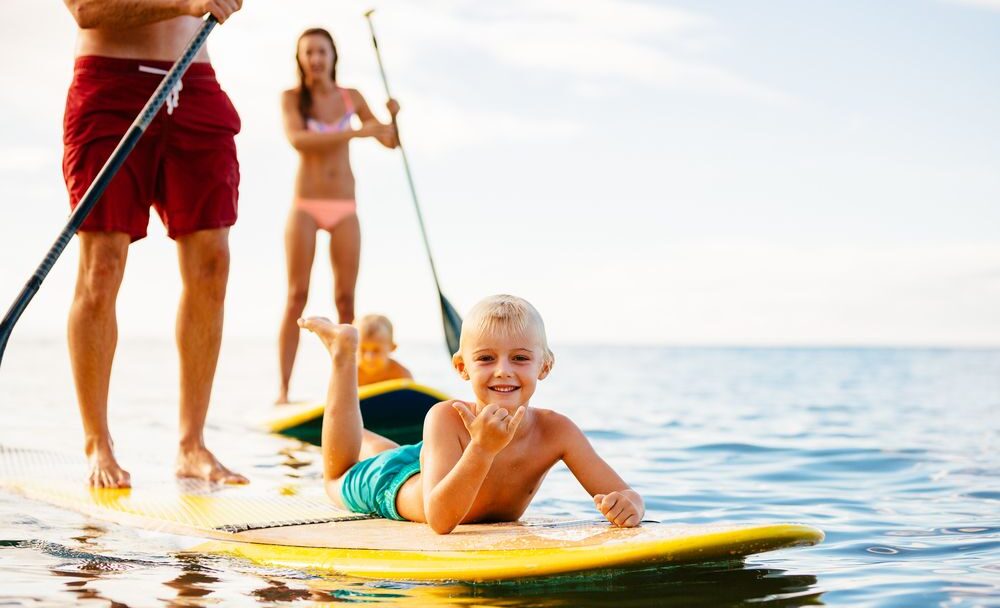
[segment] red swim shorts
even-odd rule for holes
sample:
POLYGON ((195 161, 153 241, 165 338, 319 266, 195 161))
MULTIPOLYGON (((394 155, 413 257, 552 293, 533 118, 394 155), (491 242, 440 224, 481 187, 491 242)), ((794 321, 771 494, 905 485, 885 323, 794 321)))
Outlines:
MULTIPOLYGON (((166 106, 161 109, 82 225, 81 231, 124 232, 134 241, 146 237, 150 205, 156 209, 171 239, 197 231, 232 226, 237 219, 239 170, 234 139, 242 124, 234 107, 218 83, 209 63, 193 63, 183 78, 171 114, 166 106)), ((63 170, 71 206, 75 207, 172 64, 168 62, 84 56, 77 58, 65 109, 63 170)))

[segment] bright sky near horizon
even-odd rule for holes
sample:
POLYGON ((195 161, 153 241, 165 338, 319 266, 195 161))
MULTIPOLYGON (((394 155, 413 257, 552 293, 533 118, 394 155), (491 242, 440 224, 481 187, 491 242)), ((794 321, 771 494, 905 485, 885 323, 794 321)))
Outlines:
MULTIPOLYGON (((401 125, 445 292, 462 312, 488 293, 511 292, 532 300, 546 319, 552 343, 1000 345, 1000 55, 1000 0, 917 0, 891 3, 829 2, 518 0, 497 4, 462 0, 246 2, 243 10, 212 35, 209 45, 220 81, 241 113, 241 218, 232 233, 233 264, 227 308, 226 335, 275 336, 285 294, 282 234, 296 160, 280 129, 279 92, 295 84, 294 42, 304 27, 328 26, 339 43, 341 84, 359 88, 374 108, 385 99, 362 13, 372 5, 393 93, 402 103, 401 125)), ((60 2, 5 0, 0 8, 0 209, 0 311, 6 309, 64 224, 68 209, 61 171, 62 110, 70 78, 76 25, 60 2)), ((398 154, 364 140, 352 145, 364 242, 358 310, 383 312, 395 320, 400 340, 441 340, 438 307, 398 154)), ((179 287, 174 249, 154 215, 149 237, 133 246, 118 309, 123 335, 170 337, 179 287)), ((14 332, 18 336, 62 336, 75 275, 77 245, 71 244, 14 332)), ((329 261, 318 254, 308 313, 332 315, 329 261)))

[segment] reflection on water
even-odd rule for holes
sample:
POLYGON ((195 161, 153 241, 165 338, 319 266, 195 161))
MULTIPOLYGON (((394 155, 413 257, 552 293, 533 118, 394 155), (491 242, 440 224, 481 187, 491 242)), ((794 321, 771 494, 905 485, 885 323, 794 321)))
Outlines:
POLYGON ((623 607, 659 605, 664 606, 705 606, 740 605, 753 599, 758 606, 817 605, 819 593, 815 590, 816 578, 810 575, 789 575, 779 570, 744 567, 739 562, 601 574, 595 576, 571 578, 565 577, 534 581, 478 585, 412 585, 349 587, 332 580, 315 581, 309 585, 314 589, 325 589, 331 599, 401 606, 434 604, 512 606, 596 606, 623 607))
POLYGON ((196 605, 205 605, 201 602, 189 601, 205 597, 213 593, 213 586, 221 580, 210 574, 202 567, 198 561, 187 556, 179 556, 178 565, 183 572, 174 579, 164 583, 164 585, 177 591, 176 597, 171 603, 175 605, 191 606, 196 605))
POLYGON ((298 600, 306 600, 310 599, 320 601, 324 600, 322 594, 308 589, 299 588, 293 583, 276 578, 265 578, 263 582, 267 585, 266 586, 255 589, 249 593, 261 601, 270 602, 288 602, 298 600))
MULTIPOLYGON (((319 605, 350 602, 375 605, 618 606, 924 606, 1000 606, 1000 393, 1000 352, 983 350, 773 349, 681 349, 581 347, 559 349, 560 368, 541 385, 535 404, 565 411, 585 429, 600 452, 646 497, 649 519, 686 523, 793 521, 822 527, 828 539, 820 546, 752 557, 745 563, 721 563, 501 584, 419 584, 351 579, 324 573, 265 568, 235 559, 188 553, 200 541, 98 522, 74 513, 0 493, 0 604, 13 606, 64 605, 122 606, 319 605)), ((322 487, 317 449, 255 430, 253 403, 262 415, 273 388, 271 344, 262 342, 226 346, 208 436, 220 455, 254 480, 293 495, 322 487)), ((8 412, 0 444, 76 450, 80 440, 68 369, 60 369, 65 347, 56 343, 19 344, 20 356, 8 355, 0 382, 0 407, 8 412)), ((124 343, 112 387, 113 419, 118 447, 137 480, 151 473, 144 466, 167 467, 173 451, 176 379, 149 374, 149 361, 174 361, 170 343, 124 343)), ((591 502, 566 468, 556 468, 545 482, 532 508, 533 514, 593 518, 591 502)), ((399 352, 424 381, 457 395, 465 394, 434 347, 399 352)), ((325 373, 324 358, 303 359, 304 386, 322 395, 325 373)))

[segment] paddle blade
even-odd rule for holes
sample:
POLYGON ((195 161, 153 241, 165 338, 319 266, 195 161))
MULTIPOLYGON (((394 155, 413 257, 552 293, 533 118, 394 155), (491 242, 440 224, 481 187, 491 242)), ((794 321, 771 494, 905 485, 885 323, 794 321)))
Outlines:
POLYGON ((459 339, 461 334, 462 322, 461 317, 455 309, 443 294, 439 292, 445 336, 450 355, 459 351, 459 339))

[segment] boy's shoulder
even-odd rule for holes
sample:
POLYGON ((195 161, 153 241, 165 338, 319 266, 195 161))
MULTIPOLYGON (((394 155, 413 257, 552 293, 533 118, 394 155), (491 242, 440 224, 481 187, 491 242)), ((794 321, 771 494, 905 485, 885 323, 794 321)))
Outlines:
POLYGON ((391 369, 391 373, 396 377, 413 378, 412 374, 408 368, 407 368, 398 361, 394 359, 390 358, 389 360, 391 369))
POLYGON ((564 415, 550 409, 534 406, 530 406, 530 409, 533 413, 536 420, 541 423, 550 424, 560 424, 570 419, 564 415))
POLYGON ((450 399, 436 403, 430 408, 425 416, 425 424, 432 422, 437 422, 447 420, 457 421, 461 424, 461 418, 455 409, 453 404, 457 403, 469 405, 469 403, 458 399, 450 399))
POLYGON ((580 431, 577 426, 567 415, 556 411, 544 408, 536 407, 532 407, 536 424, 544 432, 553 434, 559 436, 563 436, 580 431))

